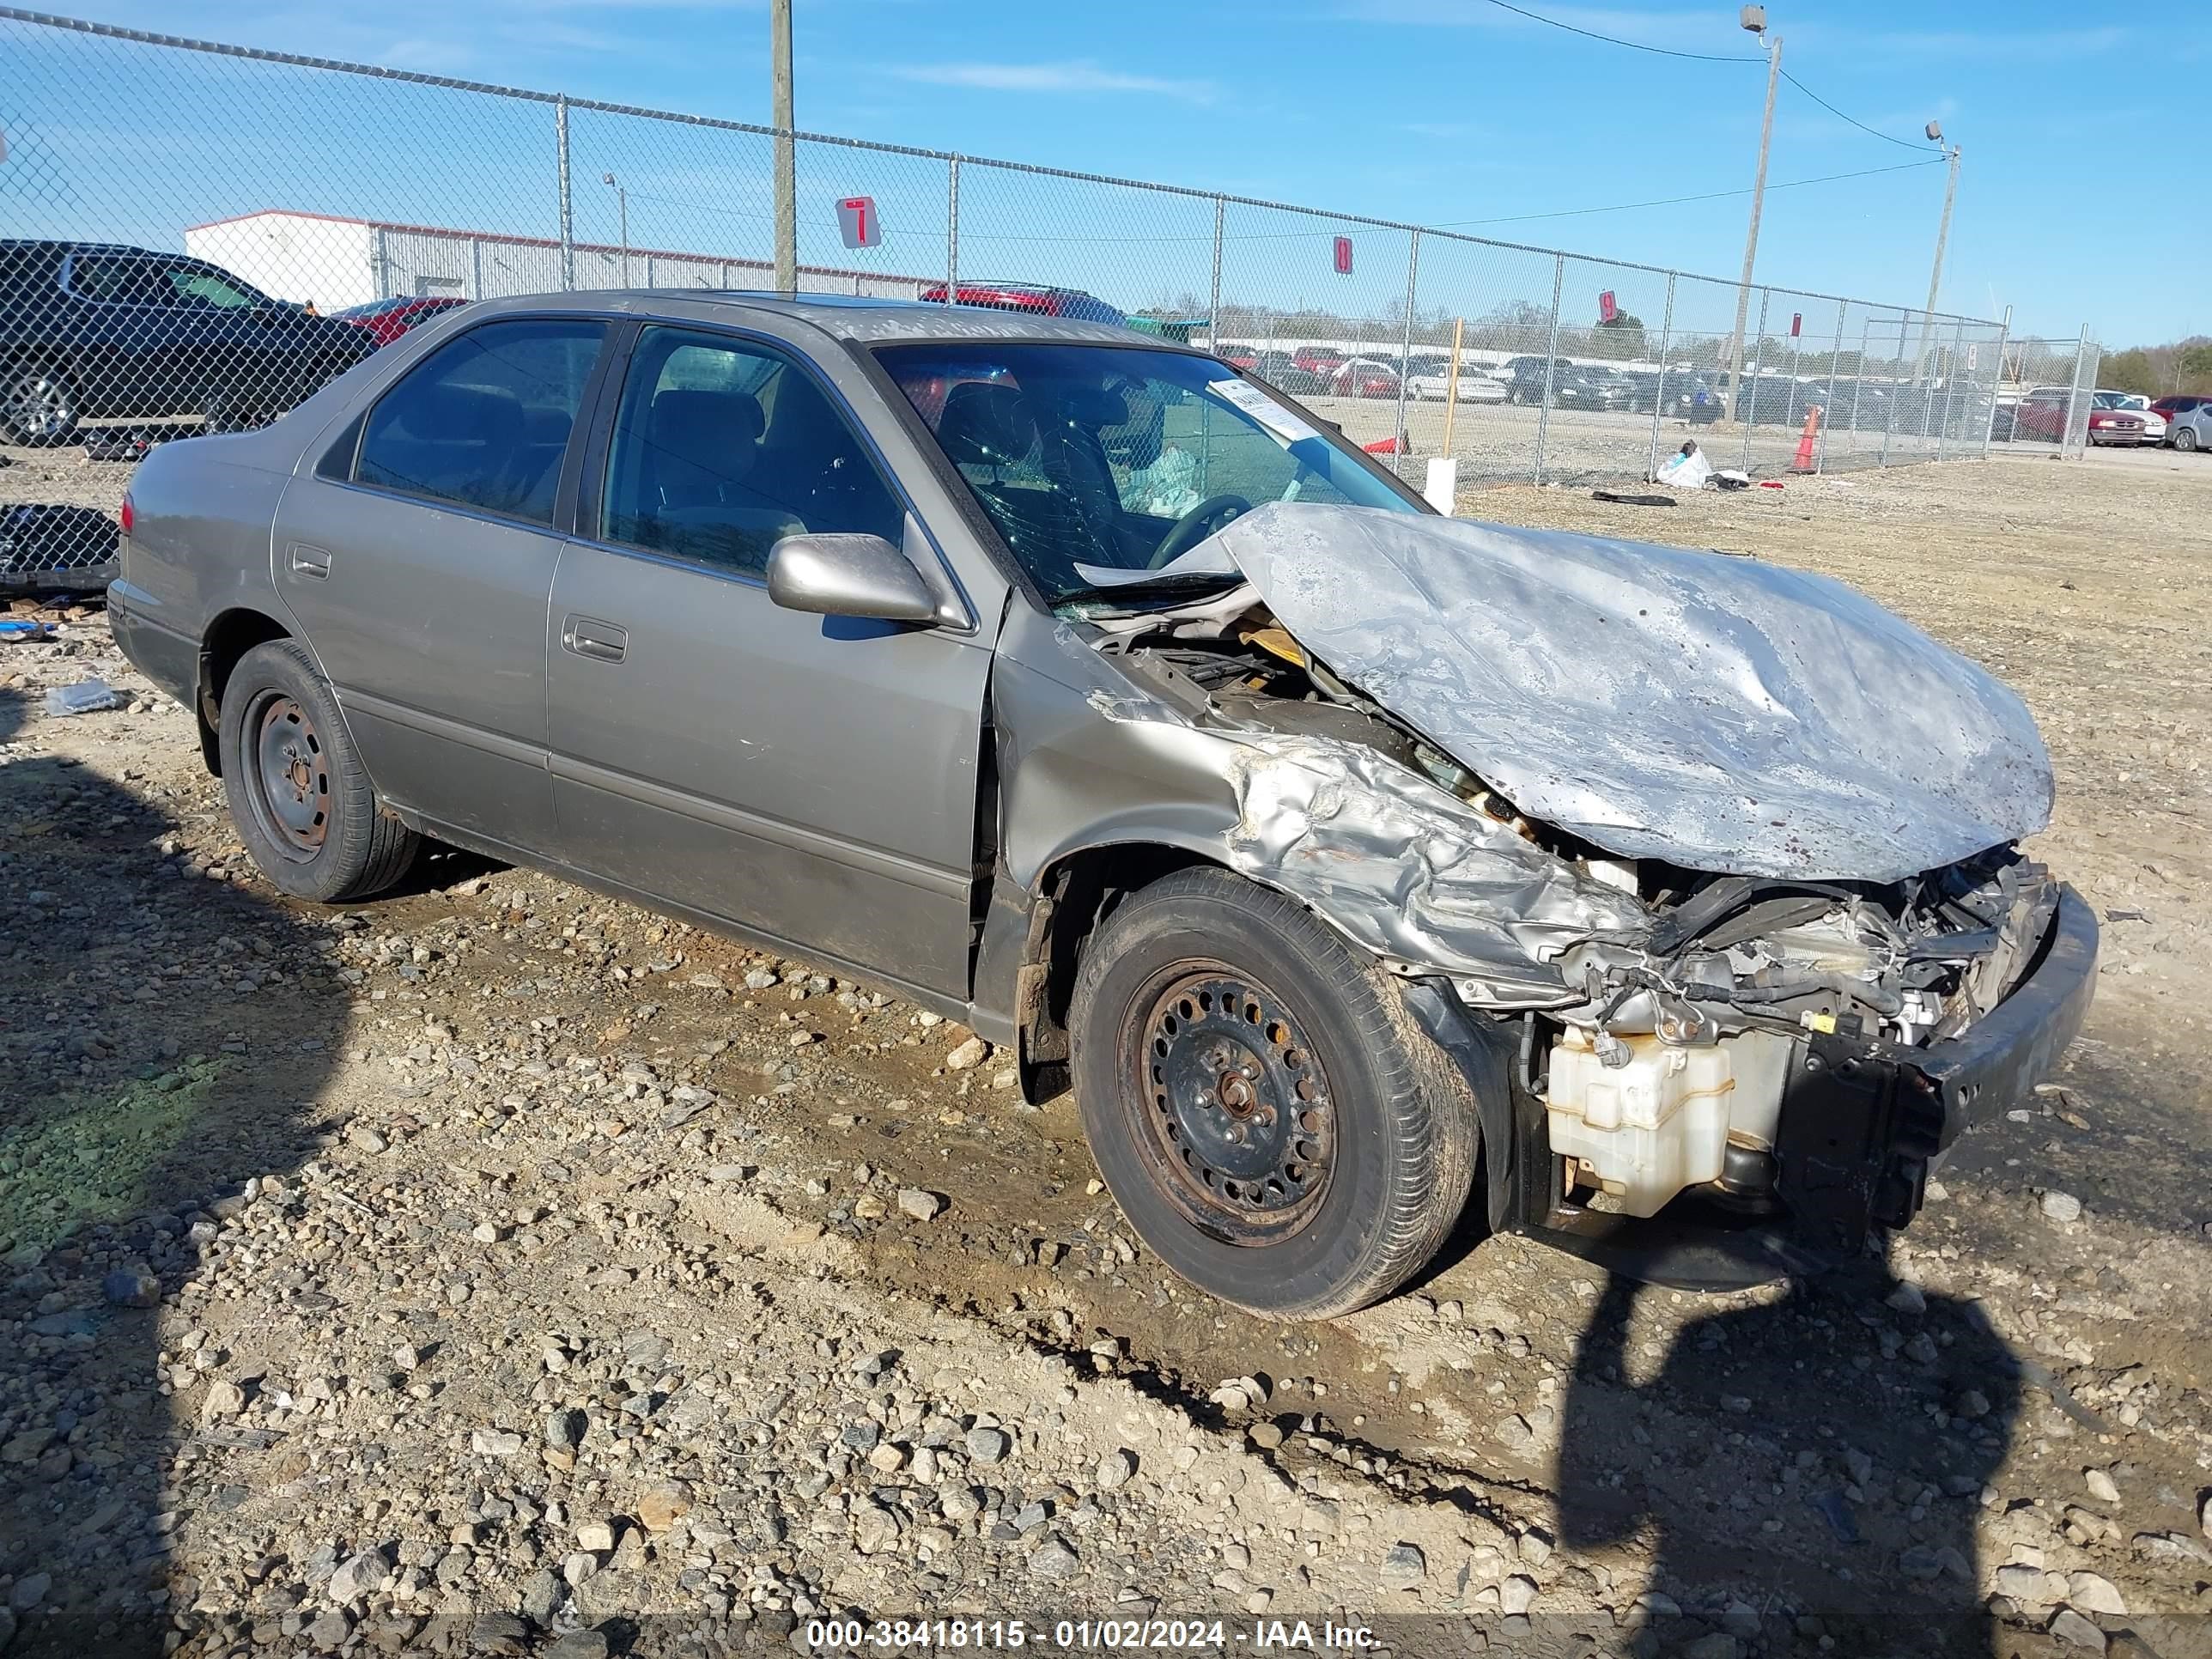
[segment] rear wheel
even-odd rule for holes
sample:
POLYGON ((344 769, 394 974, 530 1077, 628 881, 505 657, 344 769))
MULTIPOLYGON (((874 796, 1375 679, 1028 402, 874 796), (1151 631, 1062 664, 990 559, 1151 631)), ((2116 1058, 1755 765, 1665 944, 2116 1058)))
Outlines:
POLYGON ((278 889, 295 896, 331 903, 369 896, 397 883, 411 864, 420 844, 418 836, 384 811, 354 751, 332 696, 303 647, 287 638, 257 646, 240 658, 224 687, 218 734, 226 793, 234 825, 256 864, 278 889))
POLYGON ((1351 1311, 1389 1294, 1428 1264, 1465 1207, 1478 1137, 1471 1101, 1449 1061, 1413 1022, 1396 989, 1374 964, 1293 901, 1216 869, 1175 873, 1125 901, 1087 944, 1071 1011, 1072 1069, 1086 1137, 1107 1184, 1138 1234, 1181 1276, 1219 1298, 1271 1316, 1320 1318, 1351 1311))
POLYGON ((9 366, 0 384, 0 434, 11 442, 27 446, 51 446, 66 442, 76 430, 82 411, 75 389, 61 370, 50 365, 27 362, 9 366))

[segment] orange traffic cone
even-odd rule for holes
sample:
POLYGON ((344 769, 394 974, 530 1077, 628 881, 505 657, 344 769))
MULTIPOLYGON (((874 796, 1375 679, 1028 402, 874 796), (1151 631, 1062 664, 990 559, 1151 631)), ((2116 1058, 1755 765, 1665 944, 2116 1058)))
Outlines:
POLYGON ((1816 436, 1823 412, 1820 405, 1809 406, 1790 471, 1800 473, 1810 473, 1815 470, 1814 454, 1816 436))

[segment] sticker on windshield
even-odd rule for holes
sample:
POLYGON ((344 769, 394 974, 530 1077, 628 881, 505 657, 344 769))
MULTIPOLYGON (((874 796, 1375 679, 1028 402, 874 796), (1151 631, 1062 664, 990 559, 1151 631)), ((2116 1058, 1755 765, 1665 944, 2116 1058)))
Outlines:
POLYGON ((1240 380, 1229 379, 1209 381, 1203 390, 1245 413, 1287 445, 1321 436, 1318 431, 1293 411, 1272 399, 1257 387, 1240 380))

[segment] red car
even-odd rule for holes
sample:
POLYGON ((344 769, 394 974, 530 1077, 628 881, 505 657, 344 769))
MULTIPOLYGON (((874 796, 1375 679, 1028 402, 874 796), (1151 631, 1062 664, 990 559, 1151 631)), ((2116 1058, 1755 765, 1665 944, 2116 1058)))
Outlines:
POLYGON ((2088 416, 2087 442, 2091 445, 2119 445, 2137 446, 2155 441, 2147 436, 2144 416, 2141 411, 2125 408, 2107 408, 2092 407, 2088 416))
MULTIPOLYGON (((1085 291, 1023 282, 985 279, 961 280, 957 297, 957 304, 1123 325, 1127 324, 1127 313, 1085 291)), ((946 301, 946 284, 940 282, 921 289, 916 296, 921 302, 942 305, 946 301)))
POLYGON ((459 297, 416 296, 396 296, 339 310, 331 313, 332 317, 363 329, 371 335, 377 348, 386 345, 440 313, 468 302, 459 297))
POLYGON ((1257 369, 1261 354, 1258 349, 1249 345, 1225 344, 1217 353, 1224 362, 1241 370, 1250 371, 1257 369))
POLYGON ((1334 370, 1329 386, 1334 395, 1372 398, 1395 398, 1400 394, 1400 376, 1387 365, 1368 359, 1352 359, 1334 370))
POLYGON ((1291 364, 1294 368, 1324 374, 1331 373, 1342 366, 1346 360, 1342 353, 1332 348, 1316 346, 1301 346, 1291 353, 1291 364))

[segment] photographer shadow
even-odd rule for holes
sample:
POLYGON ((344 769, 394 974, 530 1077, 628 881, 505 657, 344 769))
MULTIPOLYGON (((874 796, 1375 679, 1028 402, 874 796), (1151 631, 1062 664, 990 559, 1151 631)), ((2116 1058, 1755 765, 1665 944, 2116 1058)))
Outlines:
POLYGON ((2021 1406, 2021 1364, 1975 1304, 1930 1293, 1918 1310, 1886 1304, 1899 1282, 1871 1261, 1841 1269, 1765 1301, 1728 1307, 1684 1323, 1656 1356, 1657 1291, 1613 1276, 1582 1338, 1565 1408, 1559 1487, 1561 1542, 1580 1551, 1644 1540, 1652 1549, 1650 1622, 1638 1651, 1663 1652, 1729 1635, 1740 1653, 1831 1652, 1987 1659, 1996 1651, 1975 1535, 1980 1495, 2003 1462, 2021 1406))
MULTIPOLYGON (((178 1578, 173 1545, 203 1503, 222 1507, 249 1484, 255 1438, 202 1409, 231 1369, 219 1321, 190 1288, 211 1268, 224 1218, 247 1205, 247 1182, 274 1176, 281 1188, 318 1147, 319 1096, 348 1022, 347 998, 321 967, 316 919, 232 881, 190 878, 149 845, 177 825, 161 806, 63 756, 33 751, 0 763, 0 871, 10 898, 0 915, 0 1648, 9 1656, 155 1656, 198 1588, 178 1578)), ((21 739, 29 721, 21 693, 0 689, 0 743, 21 739)))

